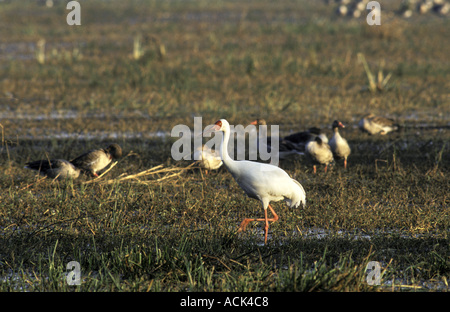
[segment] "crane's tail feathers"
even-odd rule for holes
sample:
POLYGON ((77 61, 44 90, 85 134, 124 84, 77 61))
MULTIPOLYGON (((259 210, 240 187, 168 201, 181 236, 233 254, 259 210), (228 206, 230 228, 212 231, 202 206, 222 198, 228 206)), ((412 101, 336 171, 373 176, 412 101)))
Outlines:
POLYGON ((299 182, 294 179, 292 179, 299 187, 301 191, 300 197, 299 206, 301 202, 304 208, 306 205, 306 193, 303 187, 299 182))

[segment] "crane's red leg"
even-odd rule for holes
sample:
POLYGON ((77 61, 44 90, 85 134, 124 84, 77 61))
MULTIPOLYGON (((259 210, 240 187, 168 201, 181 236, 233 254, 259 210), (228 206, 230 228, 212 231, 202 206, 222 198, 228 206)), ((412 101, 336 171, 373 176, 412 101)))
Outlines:
POLYGON ((267 243, 267 237, 269 225, 269 221, 274 222, 278 220, 278 216, 273 209, 269 203, 268 207, 273 215, 273 217, 272 218, 268 218, 267 213, 267 209, 264 210, 265 214, 265 218, 246 218, 242 221, 240 226, 238 230, 238 232, 243 231, 245 231, 246 227, 250 222, 257 221, 264 221, 265 223, 265 243, 267 243))

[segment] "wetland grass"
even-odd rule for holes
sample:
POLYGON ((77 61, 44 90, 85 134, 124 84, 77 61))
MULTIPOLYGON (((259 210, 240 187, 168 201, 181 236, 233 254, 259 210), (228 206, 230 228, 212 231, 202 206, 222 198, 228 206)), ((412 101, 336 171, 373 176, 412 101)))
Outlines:
POLYGON ((337 19, 330 7, 310 2, 210 2, 155 2, 84 1, 82 26, 69 28, 61 18, 59 1, 51 10, 33 3, 9 2, 0 4, 0 24, 12 30, 0 42, 6 56, 0 56, 0 130, 0 291, 202 291, 263 292, 296 291, 447 291, 450 272, 448 178, 450 165, 448 85, 449 19, 400 21, 401 27, 391 36, 389 31, 373 32, 363 22, 337 19), (167 135, 177 123, 193 127, 193 116, 202 116, 205 126, 221 117, 244 126, 256 118, 265 118, 269 124, 279 124, 282 135, 319 125, 331 136, 330 123, 338 118, 348 125, 344 135, 352 148, 347 171, 338 162, 326 173, 313 174, 310 164, 300 155, 282 162, 282 167, 305 187, 307 202, 305 209, 289 210, 284 204, 274 204, 280 219, 271 225, 267 247, 263 245, 261 224, 251 224, 245 233, 236 233, 241 220, 248 215, 263 216, 259 203, 246 197, 224 167, 205 175, 188 161, 175 162, 169 153, 174 139, 167 135), (72 159, 75 152, 113 143, 120 144, 126 156, 96 181, 83 177, 73 181, 42 180, 22 167, 27 161, 44 157, 72 159), (358 131, 356 123, 368 111, 397 118, 404 130, 384 136, 369 136, 358 131), (384 61, 383 72, 392 74, 383 92, 367 92, 367 72, 357 59, 360 52, 370 68, 384 61), (71 260, 81 263, 81 286, 67 285, 66 266, 71 260), (367 264, 372 261, 380 262, 382 277, 380 286, 367 283, 367 264), (45 50, 24 49, 19 43, 34 43, 45 39, 45 50), (76 52, 83 57, 56 57, 76 52), (152 34, 151 43, 145 42, 146 34, 152 34))

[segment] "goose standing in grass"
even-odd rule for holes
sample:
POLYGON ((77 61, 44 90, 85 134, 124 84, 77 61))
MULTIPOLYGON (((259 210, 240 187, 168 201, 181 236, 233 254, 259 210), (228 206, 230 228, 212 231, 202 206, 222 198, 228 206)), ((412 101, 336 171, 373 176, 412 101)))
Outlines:
MULTIPOLYGON (((249 124, 254 125, 257 127, 258 134, 257 139, 257 145, 259 149, 261 143, 263 143, 262 149, 263 147, 270 153, 272 146, 272 139, 267 134, 267 126, 267 122, 263 119, 257 119, 249 124), (267 144, 264 143, 264 139, 260 142, 260 135, 263 139, 265 136, 267 144), (258 127, 262 125, 264 127, 258 127)), ((279 159, 284 159, 292 155, 303 155, 304 153, 298 150, 295 144, 289 141, 283 139, 279 139, 278 149, 279 153, 279 159)))
POLYGON ((375 116, 375 115, 370 113, 366 115, 360 120, 358 125, 360 130, 368 133, 372 135, 378 134, 385 135, 390 132, 399 130, 398 124, 396 124, 394 120, 379 116, 375 116))
POLYGON ((117 144, 110 144, 107 148, 103 149, 97 149, 91 150, 79 156, 71 161, 76 167, 81 169, 81 171, 89 174, 94 177, 98 176, 97 172, 105 168, 113 159, 119 159, 122 155, 122 151, 121 147, 117 144))
POLYGON ((66 160, 62 159, 52 159, 50 160, 41 160, 33 161, 26 163, 25 168, 28 169, 37 171, 41 174, 53 179, 57 178, 59 180, 71 179, 75 179, 79 177, 80 173, 80 169, 70 162, 66 160))
POLYGON ((205 169, 207 175, 209 170, 215 170, 221 167, 223 163, 221 157, 219 153, 213 149, 209 149, 206 145, 202 145, 195 150, 193 154, 193 159, 198 161, 199 166, 205 169))
POLYGON ((314 140, 309 141, 306 145, 305 151, 307 156, 314 162, 313 169, 316 174, 316 164, 321 164, 325 165, 325 172, 327 172, 327 168, 329 164, 333 162, 333 154, 329 145, 325 142, 323 142, 320 136, 316 136, 314 140))
POLYGON ((283 140, 292 143, 296 148, 296 149, 300 151, 304 151, 307 143, 313 140, 317 137, 319 136, 320 137, 322 142, 327 143, 328 143, 328 139, 326 135, 323 133, 321 129, 316 127, 312 127, 305 131, 294 133, 283 138, 283 140))
POLYGON ((344 160, 344 168, 347 168, 347 159, 351 152, 351 150, 347 140, 342 137, 339 132, 339 128, 345 128, 345 127, 340 121, 336 120, 332 123, 333 135, 330 140, 329 144, 333 154, 336 159, 340 159, 343 158, 344 160))
POLYGON ((223 132, 222 141, 220 147, 220 152, 222 159, 224 165, 238 184, 244 191, 248 197, 259 200, 264 210, 265 218, 245 218, 242 222, 238 231, 244 231, 249 223, 255 221, 265 221, 265 243, 267 243, 267 236, 270 222, 278 221, 278 217, 270 204, 271 201, 276 201, 285 200, 289 207, 296 208, 301 204, 305 205, 306 201, 306 194, 301 184, 292 178, 283 170, 278 167, 269 164, 244 160, 240 161, 232 160, 228 153, 227 147, 230 136, 230 126, 226 119, 220 119, 213 125, 206 129, 203 134, 220 131, 223 132), (274 217, 268 218, 267 209, 269 209, 274 217))

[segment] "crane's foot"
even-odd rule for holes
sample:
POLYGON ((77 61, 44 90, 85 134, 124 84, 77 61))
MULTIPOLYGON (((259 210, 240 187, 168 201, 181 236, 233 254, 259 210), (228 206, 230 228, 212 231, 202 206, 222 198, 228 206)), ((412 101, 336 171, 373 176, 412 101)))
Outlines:
POLYGON ((245 231, 247 226, 250 222, 257 221, 263 221, 265 222, 265 226, 264 231, 265 229, 265 236, 264 234, 265 240, 265 244, 267 244, 267 238, 269 226, 269 221, 274 222, 278 220, 278 216, 273 209, 269 203, 268 207, 271 211, 273 215, 273 218, 268 218, 267 215, 267 209, 265 209, 265 217, 263 218, 245 218, 241 223, 238 229, 238 232, 245 231))

